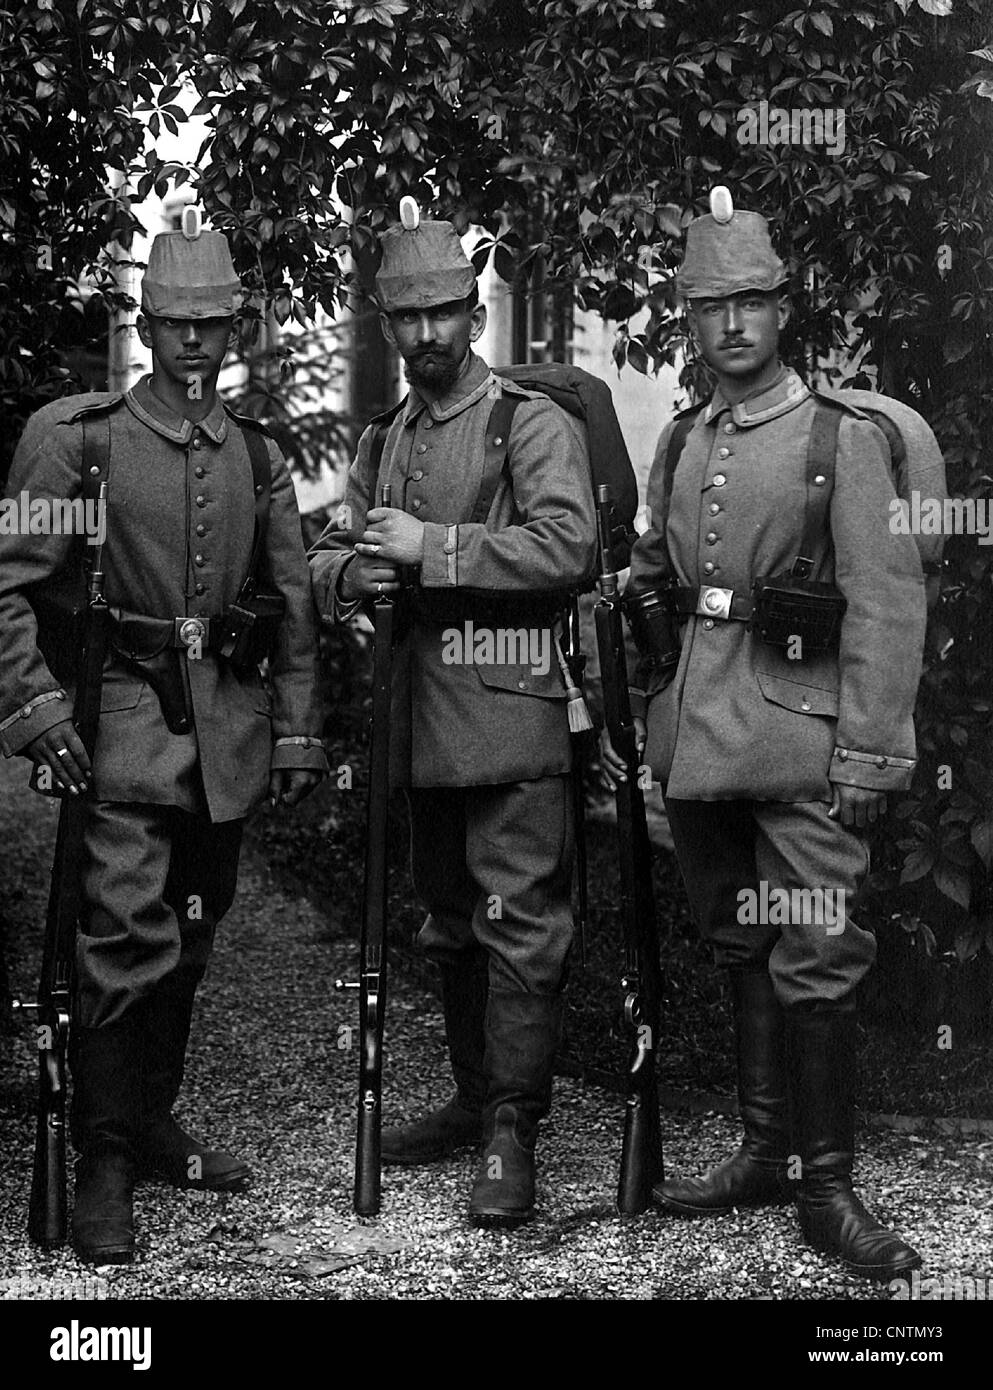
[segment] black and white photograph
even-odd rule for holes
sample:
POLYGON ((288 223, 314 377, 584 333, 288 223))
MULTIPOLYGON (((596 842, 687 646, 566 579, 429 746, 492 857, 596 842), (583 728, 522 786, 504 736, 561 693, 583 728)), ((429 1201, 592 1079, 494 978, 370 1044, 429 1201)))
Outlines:
MULTIPOLYGON (((519 1358, 532 1304, 664 1304, 626 1328, 671 1367, 797 1371, 821 1362, 971 1367, 993 1266, 993 0, 539 0, 0 0, 0 1290, 8 1351, 29 1373, 68 1361, 96 1373, 237 1374, 316 1355, 329 1371, 403 1354, 406 1323, 340 1322, 328 1304, 515 1304, 491 1347, 519 1358)), ((594 1332, 561 1312, 530 1373, 564 1369, 594 1332)), ((421 1327, 418 1370, 441 1376, 441 1324, 421 1327)))

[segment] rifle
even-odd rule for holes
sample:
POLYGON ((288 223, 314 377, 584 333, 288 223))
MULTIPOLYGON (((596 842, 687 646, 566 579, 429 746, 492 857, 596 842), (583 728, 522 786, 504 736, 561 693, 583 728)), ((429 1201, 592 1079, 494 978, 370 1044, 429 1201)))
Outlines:
POLYGON ((611 488, 602 485, 597 488, 598 534, 600 553, 599 597, 594 611, 607 731, 614 749, 626 761, 627 779, 615 788, 624 936, 624 968, 621 980, 623 1022, 630 1044, 626 1084, 626 1107, 617 1202, 621 1214, 639 1214, 650 1206, 652 1186, 664 1176, 656 1070, 660 1023, 661 977, 654 894, 651 877, 651 852, 643 797, 639 784, 639 760, 629 696, 619 587, 611 553, 611 488))
MULTIPOLYGON (((587 735, 584 731, 572 734, 573 750, 573 763, 570 779, 573 808, 577 887, 577 910, 575 916, 581 969, 587 965, 587 931, 589 918, 588 863, 585 817, 586 794, 584 780, 585 752, 587 735)), ((581 644, 580 619, 578 596, 572 595, 566 617, 566 660, 572 685, 582 692, 586 661, 581 644)), ((587 716, 586 725, 591 728, 591 722, 587 716)))
MULTIPOLYGON (((388 595, 379 595, 373 604, 375 633, 372 697, 372 717, 363 912, 360 942, 360 975, 358 983, 335 981, 336 989, 358 989, 360 1009, 360 1067, 353 1207, 358 1215, 375 1215, 381 1206, 382 1060, 387 974, 387 850, 389 826, 389 770, 392 670, 396 605, 388 595)), ((379 506, 391 506, 391 486, 383 484, 379 506)))
MULTIPOLYGON (((76 930, 81 906, 81 869, 86 812, 84 796, 67 794, 59 786, 51 791, 62 798, 48 905, 41 975, 36 1002, 16 1001, 15 1008, 36 1013, 39 1054, 39 1082, 33 1174, 29 1204, 28 1233, 33 1242, 49 1249, 65 1243, 67 1229, 66 1170, 66 1056, 71 1014, 71 992, 76 930)), ((83 612, 82 646, 72 719, 92 763, 98 733, 103 673, 109 626, 109 610, 104 594, 103 541, 95 548, 88 574, 86 606, 83 612)), ((107 482, 99 486, 98 503, 102 517, 106 514, 107 482)))

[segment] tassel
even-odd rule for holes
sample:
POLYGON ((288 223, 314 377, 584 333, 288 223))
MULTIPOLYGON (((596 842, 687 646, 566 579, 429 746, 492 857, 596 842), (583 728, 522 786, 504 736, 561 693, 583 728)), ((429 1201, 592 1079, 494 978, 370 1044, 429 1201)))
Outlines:
POLYGON ((558 661, 567 695, 567 710, 570 733, 579 733, 592 729, 593 723, 581 689, 574 684, 568 664, 563 653, 559 637, 556 633, 553 638, 558 661))

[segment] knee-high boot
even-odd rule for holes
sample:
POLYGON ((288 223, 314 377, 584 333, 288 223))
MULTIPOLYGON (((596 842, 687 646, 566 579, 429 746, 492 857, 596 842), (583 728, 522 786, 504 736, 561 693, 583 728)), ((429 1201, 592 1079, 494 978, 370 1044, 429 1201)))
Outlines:
POLYGON ((436 1161, 464 1148, 477 1146, 482 1132, 482 1112, 486 1097, 486 1082, 484 1070, 484 1021, 488 991, 488 957, 481 948, 472 948, 456 961, 441 967, 442 998, 447 1042, 456 1093, 442 1108, 407 1125, 384 1128, 381 1141, 381 1159, 385 1165, 414 1165, 436 1161))
POLYGON ((665 1209, 680 1216, 703 1216, 723 1213, 740 1206, 772 1205, 792 1200, 786 1184, 786 1160, 789 1150, 789 1134, 783 1012, 775 996, 767 967, 759 970, 730 970, 736 1038, 739 1109, 745 1137, 736 1153, 700 1178, 667 1179, 654 1188, 655 1201, 665 1209))
POLYGON ((788 1010, 787 1015, 787 1058, 794 1147, 802 1165, 797 1198, 801 1229, 808 1245, 842 1260, 851 1271, 873 1279, 888 1280, 920 1266, 920 1255, 871 1216, 853 1191, 856 1017, 853 1012, 788 1010))
POLYGON ((562 997, 491 990, 487 1006, 485 1067, 488 1083, 480 1163, 470 1200, 470 1219, 478 1226, 514 1227, 532 1218, 535 1189, 535 1147, 539 1122, 550 1110, 553 1062, 560 1036, 564 1005, 562 997))

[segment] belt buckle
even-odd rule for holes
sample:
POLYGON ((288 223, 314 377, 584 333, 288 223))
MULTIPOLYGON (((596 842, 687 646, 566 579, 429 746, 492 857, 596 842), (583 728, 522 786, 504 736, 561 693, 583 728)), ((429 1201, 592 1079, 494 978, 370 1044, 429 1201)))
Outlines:
POLYGON ((734 590, 712 586, 704 585, 700 587, 695 613, 700 616, 729 620, 734 590))
POLYGON ((179 642, 187 648, 191 648, 197 644, 202 643, 206 635, 206 625, 202 619, 195 617, 176 619, 176 634, 179 642))

